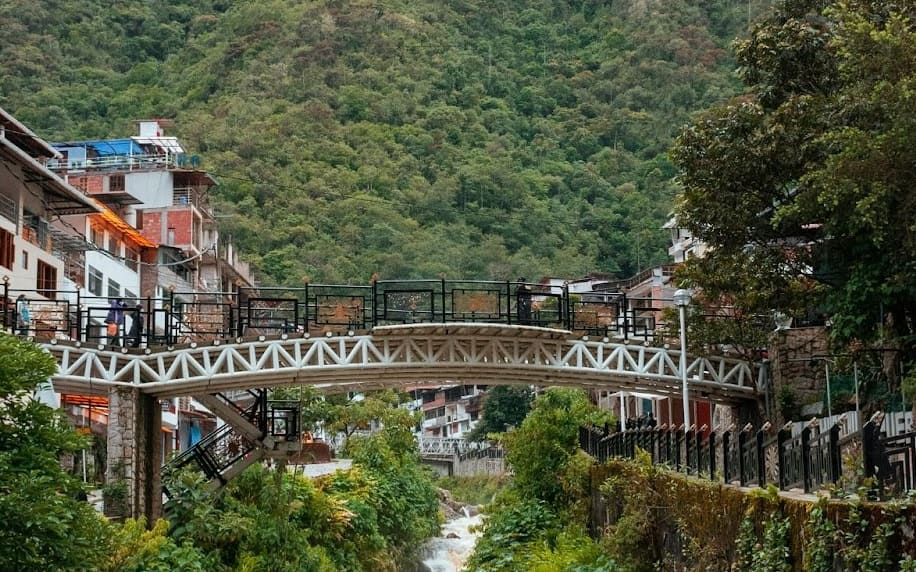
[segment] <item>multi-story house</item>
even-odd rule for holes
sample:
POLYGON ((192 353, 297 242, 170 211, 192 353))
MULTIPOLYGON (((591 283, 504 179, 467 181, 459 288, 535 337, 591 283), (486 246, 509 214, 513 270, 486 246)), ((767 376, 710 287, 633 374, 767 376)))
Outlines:
POLYGON ((65 264, 61 254, 69 244, 85 242, 76 233, 55 228, 50 221, 70 215, 100 214, 103 210, 92 199, 47 168, 43 162, 57 159, 60 153, 4 110, 0 108, 0 267, 6 299, 3 310, 7 326, 13 326, 14 300, 20 296, 27 298, 32 312, 29 333, 40 337, 60 329, 60 323, 47 324, 67 319, 56 302, 63 287, 65 264))
POLYGON ((430 437, 439 437, 460 438, 476 424, 481 410, 481 404, 484 390, 477 386, 450 386, 419 389, 419 397, 422 402, 421 409, 424 416, 422 427, 421 436, 430 437))
POLYGON ((703 258, 708 247, 706 243, 694 237, 690 231, 679 227, 676 218, 672 217, 666 223, 663 228, 670 232, 671 243, 668 250, 669 255, 675 264, 681 263, 693 258, 703 258))
POLYGON ((100 220, 87 223, 91 242, 115 253, 107 262, 86 263, 87 280, 91 280, 91 294, 101 290, 107 297, 116 293, 130 299, 132 294, 159 300, 174 298, 176 302, 172 309, 183 308, 179 319, 171 318, 161 311, 163 304, 148 310, 155 312, 152 325, 156 335, 187 337, 200 330, 224 334, 221 314, 213 303, 229 302, 216 298, 252 285, 250 270, 239 258, 231 244, 220 240, 209 198, 215 179, 200 168, 199 157, 186 154, 178 138, 163 134, 169 123, 164 120, 138 121, 138 135, 120 139, 63 142, 54 144, 63 157, 48 164, 107 208, 100 220))
MULTIPOLYGON (((225 335, 222 309, 212 303, 223 294, 253 285, 249 269, 238 257, 231 244, 220 241, 208 195, 216 181, 200 167, 199 157, 187 155, 178 138, 165 135, 166 120, 138 121, 138 135, 116 139, 61 142, 54 145, 60 157, 48 163, 49 168, 63 175, 71 184, 87 193, 100 207, 99 215, 65 220, 64 224, 80 229, 88 239, 88 248, 70 251, 68 269, 74 288, 79 291, 88 336, 111 341, 105 332, 109 305, 121 298, 126 307, 124 329, 129 329, 135 304, 148 319, 146 327, 148 334, 166 342, 179 341, 182 336, 192 336, 203 323, 208 334, 225 335)), ((214 416, 190 397, 163 402, 163 425, 172 437, 165 450, 187 448, 214 426, 214 416)))

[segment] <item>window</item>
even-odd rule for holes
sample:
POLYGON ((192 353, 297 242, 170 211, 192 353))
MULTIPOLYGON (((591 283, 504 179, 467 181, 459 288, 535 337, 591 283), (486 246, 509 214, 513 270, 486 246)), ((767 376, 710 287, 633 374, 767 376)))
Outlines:
POLYGON ((135 210, 136 216, 136 223, 135 228, 139 230, 143 230, 143 210, 139 209, 135 210))
POLYGON ((27 251, 23 250, 21 260, 22 268, 27 270, 29 265, 29 255, 27 251))
POLYGON ((98 247, 103 245, 104 234, 100 228, 93 226, 90 229, 90 242, 98 247))
POLYGON ((125 191, 125 177, 122 173, 121 175, 113 175, 109 177, 109 192, 121 192, 125 191))
POLYGON ((0 265, 11 270, 14 264, 15 254, 14 235, 4 229, 0 229, 0 265))
POLYGON ((126 266, 132 270, 137 271, 138 269, 140 256, 137 251, 128 247, 129 248, 125 248, 125 255, 124 262, 126 266))
POLYGON ((84 192, 88 192, 88 177, 74 177, 69 180, 72 186, 84 192))
POLYGON ((108 297, 116 298, 121 296, 121 287, 119 283, 109 278, 108 281, 108 297))
POLYGON ((56 298, 57 282, 57 268, 38 259, 37 266, 37 291, 51 300, 56 298))
POLYGON ((174 246, 175 242, 175 228, 168 228, 167 231, 167 245, 172 246, 174 246))
POLYGON ((114 256, 120 257, 120 241, 111 233, 109 233, 108 242, 108 252, 114 256))
POLYGON ((88 276, 88 291, 95 296, 102 296, 103 286, 103 275, 99 270, 89 265, 88 276))

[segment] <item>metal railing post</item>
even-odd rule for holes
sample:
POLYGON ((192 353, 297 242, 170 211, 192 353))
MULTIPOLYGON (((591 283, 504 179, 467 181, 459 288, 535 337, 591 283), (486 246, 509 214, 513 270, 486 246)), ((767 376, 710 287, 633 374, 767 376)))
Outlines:
POLYGON ((691 471, 691 445, 693 440, 691 434, 693 430, 689 430, 684 433, 685 445, 685 473, 689 475, 691 471))
POLYGON ((778 488, 785 491, 788 483, 788 460, 785 451, 785 445, 791 438, 791 430, 783 428, 777 433, 777 457, 778 479, 778 488))
POLYGON ((169 287, 169 305, 168 310, 166 313, 166 325, 165 329, 166 337, 166 342, 169 346, 173 344, 173 315, 175 311, 174 304, 174 289, 169 287))
POLYGON ((629 335, 629 312, 627 296, 624 291, 622 300, 623 316, 623 326, 624 330, 623 335, 624 339, 624 343, 627 343, 629 335))
MULTIPOLYGON (((305 282, 304 287, 305 292, 304 295, 304 313, 303 332, 307 333, 309 330, 310 315, 309 308, 310 286, 309 282, 305 282)), ((316 320, 317 318, 317 307, 316 309, 316 320)), ((365 316, 365 312, 364 310, 363 316, 365 316)), ((364 327, 364 324, 361 325, 364 327)))
POLYGON ((81 339, 81 335, 82 331, 81 326, 81 293, 79 288, 76 289, 76 301, 75 305, 76 309, 75 314, 75 324, 69 322, 71 313, 68 310, 68 336, 74 337, 78 341, 86 341, 81 339))
POLYGON ((674 453, 675 463, 675 467, 676 471, 680 472, 682 467, 681 452, 681 440, 686 434, 678 430, 674 437, 675 450, 674 453))
POLYGON ((807 425, 802 431, 801 436, 801 451, 802 459, 803 481, 803 488, 805 493, 809 493, 811 490, 811 473, 810 450, 809 446, 811 430, 807 425))
POLYGON ((653 464, 657 465, 660 461, 660 456, 659 430, 652 428, 651 431, 651 446, 652 450, 651 453, 653 464))
POLYGON ((741 486, 746 486, 747 482, 746 468, 746 464, 744 452, 746 443, 746 431, 742 430, 738 434, 738 456, 739 482, 741 486))
POLYGON ((512 325, 512 300, 511 285, 508 279, 505 283, 506 293, 506 301, 507 299, 506 308, 506 316, 508 325, 512 325))
POLYGON ((562 317, 562 322, 566 328, 571 331, 574 327, 574 312, 572 308, 570 300, 568 284, 564 282, 562 290, 562 298, 559 307, 559 311, 562 317))
POLYGON ((830 469, 830 476, 831 482, 835 484, 839 480, 842 471, 840 450, 839 443, 839 437, 840 429, 839 425, 835 424, 829 430, 830 436, 829 453, 828 453, 830 469))
POLYGON ((145 340, 147 348, 151 346, 153 341, 153 337, 151 333, 155 331, 155 323, 154 302, 151 296, 147 296, 143 311, 145 312, 144 321, 142 331, 140 336, 141 340, 145 340))
POLYGON ((5 329, 11 326, 9 318, 9 307, 10 303, 9 292, 9 279, 6 275, 3 278, 3 328, 5 329))
POLYGON ((709 435, 707 440, 709 453, 709 476, 710 480, 715 481, 716 479, 716 464, 715 433, 713 430, 709 435))
POLYGON ((446 310, 446 281, 443 275, 441 279, 441 305, 442 319, 442 323, 447 323, 446 310))
POLYGON ((765 487, 766 483, 766 462, 763 445, 765 433, 762 429, 757 431, 756 438, 757 470, 758 474, 758 485, 761 487, 765 487))
POLYGON ((373 279, 371 283, 372 291, 372 314, 371 327, 373 328, 378 325, 379 315, 378 292, 377 285, 377 280, 373 279))

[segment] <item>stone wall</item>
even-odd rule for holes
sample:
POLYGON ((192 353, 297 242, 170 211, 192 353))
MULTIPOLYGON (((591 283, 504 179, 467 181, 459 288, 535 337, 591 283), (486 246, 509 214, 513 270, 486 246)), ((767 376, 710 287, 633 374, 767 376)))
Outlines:
POLYGON ((784 561, 793 572, 811 570, 804 562, 818 548, 825 550, 834 570, 863 570, 861 559, 867 554, 884 563, 866 569, 886 571, 902 569, 901 561, 916 556, 916 508, 903 503, 875 503, 838 499, 819 501, 815 495, 788 493, 725 485, 627 461, 614 460, 592 467, 589 527, 592 537, 611 549, 613 557, 626 569, 655 570, 662 572, 702 572, 749 569, 740 564, 742 524, 750 523, 752 550, 785 550, 784 561), (824 517, 836 527, 837 534, 812 531, 810 521, 815 507, 820 508, 824 517), (786 538, 775 545, 764 533, 768 524, 784 520, 788 527, 786 538))
POLYGON ((130 389, 114 389, 109 392, 109 420, 108 425, 106 483, 103 493, 105 497, 105 514, 112 517, 133 517, 146 516, 151 523, 161 516, 162 503, 161 482, 162 448, 161 425, 161 408, 157 399, 130 389))
POLYGON ((795 420, 828 414, 824 392, 826 387, 825 364, 824 360, 811 360, 815 356, 829 356, 827 333, 824 327, 807 327, 776 330, 771 336, 769 342, 769 356, 773 384, 772 387, 778 426, 789 420, 795 420))

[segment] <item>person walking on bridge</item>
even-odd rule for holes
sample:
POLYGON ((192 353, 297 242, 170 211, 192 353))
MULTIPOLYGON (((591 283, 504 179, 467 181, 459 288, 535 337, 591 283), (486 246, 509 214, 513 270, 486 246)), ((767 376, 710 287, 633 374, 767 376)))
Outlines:
POLYGON ((531 323, 531 309, 532 299, 531 290, 526 283, 526 278, 520 277, 518 280, 519 284, 516 291, 517 305, 518 323, 522 325, 527 325, 531 323))
POLYGON ((131 324, 127 336, 128 340, 133 348, 139 347, 144 329, 144 321, 142 304, 138 302, 135 309, 131 315, 131 324))
POLYGON ((114 345, 120 345, 121 338, 121 334, 125 321, 125 315, 124 310, 126 305, 121 298, 112 299, 106 319, 107 328, 106 332, 108 337, 109 344, 114 345))

